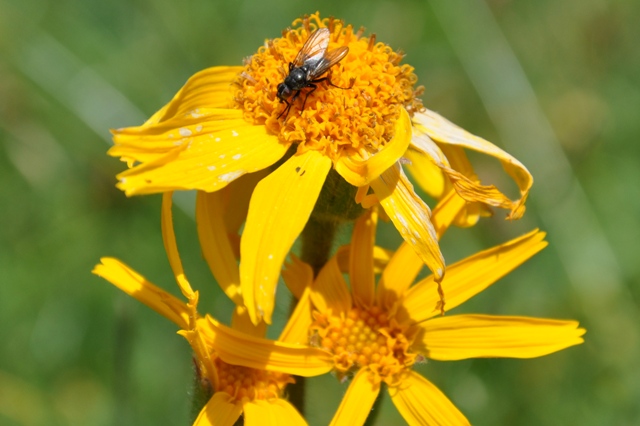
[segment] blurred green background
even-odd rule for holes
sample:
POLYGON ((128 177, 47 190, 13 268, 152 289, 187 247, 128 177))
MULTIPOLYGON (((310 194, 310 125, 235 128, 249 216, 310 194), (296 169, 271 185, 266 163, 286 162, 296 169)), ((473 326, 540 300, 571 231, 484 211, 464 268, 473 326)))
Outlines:
MULTIPOLYGON (((457 311, 578 319, 588 330, 585 344, 534 360, 477 360, 427 363, 418 368, 450 397, 475 425, 640 425, 640 355, 639 351, 640 233, 640 3, 633 1, 576 0, 531 2, 502 0, 418 1, 190 1, 0 0, 0 424, 5 425, 187 425, 191 372, 190 349, 171 323, 89 272, 101 256, 117 256, 162 287, 177 293, 162 245, 159 224, 159 195, 128 199, 113 186, 123 163, 104 155, 110 141, 109 128, 138 124, 164 104, 192 73, 209 66, 240 63, 268 38, 275 37, 298 16, 319 10, 376 33, 379 40, 405 51, 425 89, 424 104, 465 128, 500 145, 527 165, 536 179, 524 219, 510 224, 501 210, 471 230, 452 230, 442 241, 448 263, 539 226, 549 232, 550 247, 457 311)), ((189 193, 175 214, 179 243, 192 284, 203 291, 203 308, 227 321, 230 310, 199 256, 189 193)), ((345 388, 330 377, 310 380, 308 417, 311 425, 327 424, 345 388)), ((473 159, 483 180, 510 186, 497 163, 475 155, 473 159)), ((383 401, 378 425, 402 422, 388 399, 383 401)), ((379 243, 392 247, 400 241, 392 227, 380 233, 379 243)), ((275 314, 280 322, 287 312, 287 301, 282 299, 275 314)))

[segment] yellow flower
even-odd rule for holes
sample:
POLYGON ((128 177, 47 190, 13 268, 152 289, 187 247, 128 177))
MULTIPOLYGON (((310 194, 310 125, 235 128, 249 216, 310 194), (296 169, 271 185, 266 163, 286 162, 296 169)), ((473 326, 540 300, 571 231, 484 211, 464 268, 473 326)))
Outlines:
POLYGON ((164 196, 162 220, 164 240, 168 255, 178 286, 188 302, 184 302, 151 283, 142 276, 118 260, 111 258, 102 258, 100 263, 94 268, 93 273, 100 276, 175 323, 181 329, 178 333, 187 339, 195 354, 198 376, 204 389, 209 389, 212 395, 193 424, 198 426, 213 425, 233 425, 242 413, 246 425, 262 425, 267 418, 278 424, 307 425, 305 421, 295 408, 282 397, 286 385, 295 381, 290 375, 309 376, 327 373, 331 367, 330 356, 322 350, 291 342, 291 338, 286 332, 275 342, 264 339, 265 323, 253 326, 244 307, 236 307, 230 328, 208 315, 203 317, 197 312, 198 292, 193 291, 185 276, 177 249, 170 211, 171 207, 171 192, 164 196), (237 345, 238 341, 249 345, 250 357, 243 350, 247 347, 237 345), (257 363, 246 358, 261 356, 261 362, 257 363))
MULTIPOLYGON (((350 246, 341 248, 313 281, 310 267, 296 258, 282 274, 293 293, 301 297, 291 320, 290 341, 301 343, 310 338, 312 343, 332 354, 335 373, 340 377, 353 377, 350 385, 331 424, 338 425, 356 425, 364 423, 380 390, 382 381, 387 384, 392 401, 408 423, 413 425, 436 424, 469 424, 468 420, 441 391, 428 380, 412 370, 412 366, 421 359, 450 360, 487 357, 531 358, 546 355, 583 342, 582 336, 585 332, 577 322, 527 317, 471 314, 441 316, 433 308, 437 300, 433 275, 413 284, 424 264, 406 242, 389 258, 374 246, 377 212, 373 209, 356 222, 350 246), (374 278, 379 271, 381 276, 376 287, 374 278), (349 287, 342 275, 349 272, 349 287)), ((447 296, 447 311, 454 308, 491 285, 545 247, 545 233, 535 230, 509 242, 478 253, 448 267, 447 278, 443 283, 447 296)), ((434 211, 433 218, 439 237, 456 218, 464 204, 456 194, 448 194, 434 211)))
MULTIPOLYGON (((276 283, 285 257, 307 222, 328 174, 333 169, 349 184, 358 189, 354 200, 366 208, 379 202, 400 233, 441 282, 445 266, 430 218, 430 209, 417 195, 402 169, 405 154, 421 171, 425 163, 436 165, 465 200, 510 209, 510 218, 518 218, 524 213, 524 202, 532 183, 531 175, 519 161, 490 143, 466 132, 435 113, 425 109, 418 97, 424 89, 414 87, 417 79, 410 65, 400 65, 403 55, 335 19, 320 19, 318 13, 294 22, 295 28, 283 31, 283 37, 269 40, 241 66, 209 68, 194 75, 171 101, 141 126, 114 130, 114 145, 108 153, 128 162, 131 168, 119 175, 118 187, 129 195, 193 189, 212 192, 222 189, 241 176, 273 168, 256 186, 252 196, 241 243, 240 283, 245 304, 254 323, 261 318, 271 321, 276 283), (330 29, 329 51, 345 46, 349 49, 347 56, 329 70, 330 83, 318 83, 317 90, 306 89, 299 97, 307 99, 303 111, 301 100, 290 99, 293 105, 287 117, 279 117, 284 107, 277 97, 277 86, 286 76, 289 62, 293 60, 313 30, 323 27, 330 29), (463 147, 498 158, 520 188, 520 198, 513 202, 492 186, 480 186, 470 170, 457 170, 444 151, 459 152, 463 147)), ((418 179, 427 186, 441 185, 418 179)))

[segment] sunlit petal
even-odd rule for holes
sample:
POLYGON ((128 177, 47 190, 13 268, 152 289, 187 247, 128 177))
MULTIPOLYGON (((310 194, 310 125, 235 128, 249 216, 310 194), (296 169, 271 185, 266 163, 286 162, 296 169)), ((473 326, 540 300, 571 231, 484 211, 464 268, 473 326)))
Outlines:
POLYGON ((306 426, 307 423, 297 410, 289 403, 283 399, 276 398, 269 400, 256 400, 248 402, 244 405, 244 412, 245 426, 279 426, 283 425, 302 426, 306 426))
POLYGON ((350 282, 354 301, 358 307, 369 307, 373 305, 375 288, 373 264, 373 248, 375 244, 375 235, 378 215, 376 208, 372 208, 360 217, 355 223, 352 236, 350 248, 350 282))
POLYGON ((446 188, 446 184, 442 170, 431 160, 417 152, 413 149, 409 149, 405 154, 410 163, 405 166, 419 187, 423 189, 427 194, 433 198, 438 199, 444 194, 446 188))
POLYGON ((364 424, 380 391, 380 385, 373 383, 370 379, 371 372, 365 368, 361 368, 353 378, 331 423, 331 426, 358 426, 364 424))
POLYGON ((394 137, 379 151, 374 155, 368 158, 357 159, 344 156, 339 159, 335 166, 336 170, 346 181, 355 186, 360 187, 368 184, 379 177, 386 170, 398 161, 405 153, 411 141, 411 121, 406 110, 401 109, 400 115, 396 121, 394 137))
POLYGON ((291 261, 287 262, 282 272, 282 276, 285 282, 285 283, 296 299, 300 299, 306 288, 311 287, 314 277, 312 268, 293 254, 290 255, 291 261))
POLYGON ((429 208, 415 193, 411 184, 397 164, 383 173, 379 178, 372 181, 371 185, 379 199, 386 213, 404 238, 414 249, 429 268, 440 280, 444 275, 444 261, 438 245, 436 233, 431 222, 431 213, 429 208))
POLYGON ((421 332, 416 347, 428 358, 440 360, 457 360, 470 358, 489 357, 531 358, 549 354, 583 342, 584 329, 579 328, 578 322, 525 317, 477 315, 454 315, 435 318, 420 324, 421 332))
POLYGON ((224 392, 216 392, 203 408, 192 426, 233 426, 243 412, 243 407, 240 401, 233 401, 233 397, 224 392))
POLYGON ((117 186, 128 195, 161 192, 180 189, 184 190, 195 189, 211 192, 221 189, 242 175, 264 169, 279 160, 287 150, 288 145, 281 143, 277 137, 268 133, 264 126, 249 125, 241 117, 234 121, 226 120, 226 124, 236 123, 227 129, 213 132, 206 132, 206 128, 196 133, 188 128, 184 128, 183 134, 187 135, 177 142, 174 150, 155 160, 141 164, 118 175, 120 181, 117 186))
POLYGON ((161 225, 163 240, 166 252, 177 283, 183 295, 188 299, 192 299, 194 293, 184 273, 181 260, 178 251, 174 230, 172 216, 172 192, 163 193, 161 216, 161 225))
POLYGON ((420 426, 425 425, 470 425, 469 421, 441 391, 429 381, 420 375, 411 371, 403 382, 401 386, 389 389, 390 396, 394 404, 405 420, 410 425, 420 426))
POLYGON ((312 305, 310 296, 311 292, 311 288, 307 287, 298 301, 294 310, 289 319, 278 340, 285 343, 304 344, 304 345, 309 344, 309 331, 312 324, 312 305))
POLYGON ((316 151, 309 151, 302 155, 294 155, 276 170, 258 184, 251 199, 247 220, 241 242, 241 252, 240 273, 243 297, 255 324, 262 317, 270 324, 274 304, 275 288, 283 262, 294 242, 303 229, 312 211, 326 177, 331 167, 331 160, 316 151))
POLYGON ((105 257, 101 259, 101 263, 95 266, 92 272, 108 281, 123 291, 149 307, 176 324, 181 328, 187 328, 189 321, 189 314, 190 312, 185 303, 158 287, 117 259, 105 257))
POLYGON ((337 263, 337 257, 333 256, 321 270, 318 275, 312 286, 311 297, 313 304, 317 310, 323 313, 332 312, 332 314, 338 316, 342 314, 346 314, 352 306, 352 298, 347 285, 337 263))
POLYGON ((206 193, 198 190, 196 201, 196 221, 198 234, 203 256, 218 284, 228 297, 237 304, 242 304, 242 298, 239 293, 240 281, 237 261, 224 221, 225 213, 223 205, 223 196, 222 192, 206 193))
POLYGON ((333 366, 333 361, 331 355, 325 351, 307 346, 267 340, 253 337, 223 325, 211 317, 206 316, 210 326, 202 330, 212 347, 222 360, 228 363, 263 370, 284 372, 290 374, 308 377, 324 374, 331 370, 333 366))
POLYGON ((534 180, 530 173, 522 163, 506 152, 487 141, 468 132, 450 122, 435 112, 426 110, 415 114, 413 118, 413 124, 417 131, 423 132, 438 143, 458 146, 477 151, 497 158, 501 163, 507 173, 514 179, 520 190, 521 198, 505 206, 501 193, 492 187, 486 187, 482 190, 471 181, 467 179, 462 174, 452 173, 446 167, 442 169, 450 178, 455 179, 454 184, 456 188, 464 190, 470 198, 461 193, 461 195, 470 201, 472 195, 477 196, 479 201, 487 202, 492 205, 511 208, 510 218, 517 219, 524 213, 524 204, 534 180), (475 194, 479 189, 481 193, 475 194))
MULTIPOLYGON (((447 299, 446 310, 452 309, 482 291, 513 270, 545 247, 547 243, 544 239, 546 233, 536 230, 506 243, 478 253, 452 265, 448 266, 446 279, 442 282, 447 299)), ((418 323, 440 313, 432 308, 438 297, 432 275, 409 289, 400 304, 397 316, 400 321, 407 321, 411 323, 418 323)))
POLYGON ((260 338, 264 338, 266 334, 266 323, 262 321, 255 325, 251 322, 251 318, 248 314, 246 307, 242 306, 236 306, 233 312, 232 321, 231 325, 233 329, 244 333, 254 337, 260 338))

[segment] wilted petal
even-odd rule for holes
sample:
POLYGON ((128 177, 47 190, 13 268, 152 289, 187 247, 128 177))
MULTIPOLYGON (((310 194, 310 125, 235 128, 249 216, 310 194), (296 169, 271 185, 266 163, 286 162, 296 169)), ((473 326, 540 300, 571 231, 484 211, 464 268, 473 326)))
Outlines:
MULTIPOLYGON (((546 233, 535 230, 509 242, 478 253, 447 267, 447 276, 443 283, 443 287, 447 300, 445 310, 450 310, 477 294, 516 268, 545 247, 547 243, 544 239, 546 233)), ((431 275, 408 290, 398 308, 397 319, 402 322, 419 323, 440 313, 432 308, 438 299, 436 292, 436 284, 431 275)))

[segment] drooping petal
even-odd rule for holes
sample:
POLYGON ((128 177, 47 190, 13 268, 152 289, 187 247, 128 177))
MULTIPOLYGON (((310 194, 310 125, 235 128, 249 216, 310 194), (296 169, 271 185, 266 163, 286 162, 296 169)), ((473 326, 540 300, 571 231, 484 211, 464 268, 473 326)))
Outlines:
MULTIPOLYGON (((390 260, 377 287, 377 298, 379 306, 383 306, 390 309, 412 284, 424 265, 424 263, 410 244, 405 241, 398 249, 390 260)), ((450 190, 438 203, 434 209, 431 220, 439 240, 464 207, 466 203, 454 190, 450 190)))
POLYGON ((439 360, 456 360, 472 358, 489 357, 532 358, 549 354, 583 342, 584 329, 578 328, 578 322, 526 317, 477 315, 455 315, 435 318, 420 324, 421 332, 416 343, 421 353, 429 358, 439 360))
POLYGON ((264 338, 266 334, 266 323, 260 321, 257 326, 252 323, 245 306, 236 306, 233 312, 232 317, 231 327, 236 330, 257 338, 264 338))
POLYGON ((352 308, 352 298, 347 285, 337 263, 337 256, 333 256, 321 270, 312 285, 311 299, 315 308, 322 313, 328 313, 329 311, 335 316, 345 315, 352 308))
MULTIPOLYGON (((245 175, 233 181, 221 191, 224 199, 224 220, 228 233, 238 233, 242 225, 246 220, 251 196, 258 183, 269 174, 269 169, 266 169, 245 175)), ((239 244, 237 254, 239 255, 239 244)))
POLYGON ((228 297, 236 304, 242 304, 243 300, 239 293, 240 287, 240 280, 237 260, 232 247, 224 221, 225 212, 223 206, 223 197, 221 192, 207 193, 198 190, 196 201, 196 221, 198 234, 203 256, 218 284, 228 297))
POLYGON ((470 423, 466 418, 444 394, 434 385, 416 372, 411 371, 408 375, 402 382, 402 386, 391 388, 389 390, 392 401, 407 423, 412 426, 433 425, 469 425, 470 423))
POLYGON ((331 160, 316 151, 309 151, 302 155, 294 155, 257 185, 251 199, 247 220, 241 242, 240 278, 244 300, 254 323, 263 317, 266 322, 270 323, 274 304, 275 288, 283 262, 294 242, 301 232, 309 218, 331 165, 331 160))
POLYGON ((442 170, 430 159, 412 149, 408 149, 404 156, 411 162, 405 166, 417 184, 421 188, 431 197, 438 199, 443 195, 446 189, 446 183, 442 170))
POLYGON ((440 281, 444 275, 444 261, 438 245, 436 233, 431 221, 431 213, 429 207, 418 197, 409 181, 398 164, 396 164, 370 183, 385 211, 402 236, 416 251, 420 257, 440 281))
POLYGON ((105 257, 101 259, 101 263, 95 266, 92 272, 108 281, 123 291, 149 307, 176 324, 183 329, 188 328, 190 311, 186 304, 167 292, 148 281, 142 276, 117 259, 105 257))
POLYGON ((379 383, 375 384, 370 379, 371 372, 366 368, 361 368, 352 380, 330 425, 333 426, 358 426, 364 424, 380 391, 380 387, 379 383))
POLYGON ((309 344, 309 331, 313 322, 312 315, 311 292, 311 288, 307 287, 298 301, 296 307, 290 317, 278 340, 287 343, 302 344, 304 345, 309 344))
POLYGON ((307 377, 319 375, 329 372, 333 366, 333 359, 329 353, 320 349, 312 348, 307 346, 267 340, 250 336, 226 326, 209 316, 206 316, 210 326, 202 329, 202 331, 213 349, 226 363, 270 371, 277 371, 307 377))
POLYGON ((312 268, 293 254, 290 255, 291 261, 286 263, 282 272, 282 276, 288 288, 296 299, 300 299, 304 291, 309 287, 311 287, 314 277, 312 268))
POLYGON ((276 398, 268 400, 256 400, 248 402, 244 404, 244 417, 246 426, 279 426, 283 425, 302 426, 306 426, 307 423, 297 410, 288 402, 282 399, 276 398))
POLYGON ((352 158, 345 156, 338 159, 335 166, 337 172, 349 183, 357 187, 361 187, 367 185, 376 179, 400 159, 405 153, 411 141, 411 120, 406 110, 402 109, 395 125, 395 133, 393 139, 386 144, 382 149, 369 158, 363 159, 352 158))
POLYGON ((378 215, 376 208, 371 208, 356 221, 353 231, 350 248, 350 280, 353 297, 355 304, 360 307, 367 308, 373 305, 375 290, 373 262, 373 248, 375 244, 375 237, 378 215))
POLYGON ((192 426, 233 426, 243 412, 243 407, 241 401, 233 401, 233 397, 224 392, 216 392, 203 408, 192 426))
POLYGON ((164 246, 172 269, 176 280, 182 293, 187 299, 192 300, 194 292, 185 276, 178 250, 174 230, 172 218, 172 192, 163 193, 161 216, 161 226, 164 246))
MULTIPOLYGON (((447 267, 447 276, 443 284, 445 294, 447 299, 446 310, 450 310, 482 291, 523 263, 546 246, 545 233, 534 229, 532 232, 506 243, 478 253, 447 267)), ((406 293, 398 308, 397 319, 402 322, 419 323, 439 313, 433 307, 437 300, 436 287, 432 275, 409 289, 406 293)))
POLYGON ((510 208, 511 212, 508 218, 515 219, 521 217, 524 212, 524 204, 534 180, 530 173, 522 163, 506 152, 487 141, 468 132, 450 122, 435 112, 427 110, 414 114, 413 125, 416 130, 425 134, 438 143, 458 146, 480 152, 496 158, 500 161, 506 172, 514 179, 520 190, 521 198, 507 204, 504 195, 493 186, 481 187, 460 173, 448 168, 446 164, 442 164, 443 170, 449 177, 464 198, 470 201, 479 201, 496 206, 510 208))
MULTIPOLYGON (((183 190, 196 189, 211 192, 221 189, 234 180, 245 174, 261 170, 272 165, 282 157, 288 148, 287 144, 281 143, 277 137, 268 133, 264 126, 250 125, 239 116, 236 120, 225 120, 225 125, 232 127, 222 130, 209 132, 207 128, 199 129, 198 125, 193 129, 180 127, 176 134, 181 130, 184 137, 176 143, 176 148, 165 155, 152 161, 141 164, 118 175, 120 181, 117 186, 128 195, 162 192, 172 190, 183 190)), ((169 135, 162 135, 158 137, 171 139, 169 135)))

